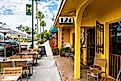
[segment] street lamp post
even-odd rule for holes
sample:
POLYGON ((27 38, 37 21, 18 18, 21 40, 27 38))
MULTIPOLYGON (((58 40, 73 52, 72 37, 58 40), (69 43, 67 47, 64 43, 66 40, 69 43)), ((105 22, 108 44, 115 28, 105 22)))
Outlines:
POLYGON ((21 52, 21 46, 20 41, 21 43, 20 39, 20 35, 18 35, 18 40, 19 38, 18 42, 19 40, 19 55, 21 52))
MULTIPOLYGON (((36 1, 36 15, 38 11, 38 0, 34 0, 36 1)), ((37 24, 36 22, 37 26, 37 35, 39 31, 38 29, 38 25, 39 21, 38 23, 38 18, 36 18, 37 20, 37 24)))
POLYGON ((6 32, 3 32, 4 36, 4 55, 6 61, 6 45, 5 40, 6 32))
POLYGON ((34 34, 33 30, 34 32, 34 0, 32 0, 32 50, 34 46, 33 40, 34 42, 33 32, 34 34))

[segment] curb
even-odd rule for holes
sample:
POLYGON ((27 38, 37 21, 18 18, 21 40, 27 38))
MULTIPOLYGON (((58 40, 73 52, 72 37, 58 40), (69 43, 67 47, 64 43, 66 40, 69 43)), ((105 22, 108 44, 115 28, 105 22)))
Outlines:
MULTIPOLYGON (((57 69, 59 73, 59 76, 60 76, 61 80, 62 81, 62 74, 61 74, 61 71, 59 70, 58 63, 56 62, 56 60, 55 60, 55 63, 57 67, 57 69)), ((55 58, 54 58, 55 59, 55 58)))

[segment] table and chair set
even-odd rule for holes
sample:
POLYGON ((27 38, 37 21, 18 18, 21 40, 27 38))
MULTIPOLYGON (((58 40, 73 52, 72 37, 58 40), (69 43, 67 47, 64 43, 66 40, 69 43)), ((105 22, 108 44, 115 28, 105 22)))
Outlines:
POLYGON ((1 61, 0 62, 0 81, 16 81, 20 80, 22 81, 22 78, 26 78, 27 81, 28 81, 28 80, 33 73, 33 65, 38 64, 37 59, 38 61, 38 52, 36 51, 24 51, 24 52, 11 56, 7 58, 5 59, 7 60, 1 61))

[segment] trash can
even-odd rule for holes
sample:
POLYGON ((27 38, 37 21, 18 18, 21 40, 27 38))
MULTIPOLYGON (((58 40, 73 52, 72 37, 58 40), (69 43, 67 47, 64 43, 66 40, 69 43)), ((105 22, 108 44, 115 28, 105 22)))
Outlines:
POLYGON ((46 49, 45 51, 45 46, 39 46, 38 49, 39 47, 39 52, 41 56, 41 57, 45 55, 46 55, 47 58, 46 49))

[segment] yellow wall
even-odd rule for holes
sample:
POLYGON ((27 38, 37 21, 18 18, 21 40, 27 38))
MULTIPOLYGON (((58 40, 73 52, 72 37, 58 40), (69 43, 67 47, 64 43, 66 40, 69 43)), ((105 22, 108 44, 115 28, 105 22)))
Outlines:
POLYGON ((107 70, 107 74, 110 74, 108 73, 109 69, 109 29, 108 22, 114 20, 121 18, 121 1, 119 0, 114 1, 112 0, 105 0, 107 1, 100 0, 102 1, 93 0, 93 2, 89 5, 87 7, 83 13, 82 22, 81 24, 84 26, 89 26, 96 25, 96 21, 97 19, 100 23, 104 24, 104 54, 97 54, 96 57, 99 58, 107 58, 107 61, 108 65, 107 63, 108 67, 107 70))
MULTIPOLYGON (((81 38, 81 35, 80 35, 81 19, 82 19, 82 15, 83 13, 82 13, 84 10, 89 1, 90 2, 91 0, 88 1, 87 0, 82 0, 83 1, 85 2, 79 3, 80 4, 80 7, 79 7, 76 9, 76 16, 74 17, 74 20, 75 20, 75 60, 74 60, 74 78, 79 79, 80 78, 81 72, 80 70, 82 69, 80 67, 81 66, 80 62, 82 61, 80 60, 80 55, 83 55, 80 53, 80 47, 81 47, 80 38, 81 38), (86 1, 86 2, 85 1, 86 1)), ((81 1, 81 0, 80 0, 81 1)), ((78 3, 77 4, 78 4, 78 3)))
POLYGON ((59 27, 58 36, 59 38, 58 43, 58 47, 61 48, 62 48, 62 40, 63 40, 63 44, 70 42, 68 43, 72 44, 73 40, 72 38, 72 34, 74 31, 72 27, 70 29, 68 28, 69 29, 66 28, 65 30, 64 25, 63 27, 59 27), (63 30, 64 33, 62 37, 62 30, 64 27, 64 32, 63 30), (62 38, 63 36, 63 39, 62 38))
MULTIPOLYGON (((73 5, 76 9, 76 16, 74 17, 75 23, 75 53, 74 70, 74 77, 78 79, 79 77, 80 79, 80 55, 81 55, 83 56, 82 57, 86 59, 86 56, 84 56, 86 52, 82 55, 81 53, 80 52, 80 29, 81 25, 84 26, 95 26, 96 24, 96 20, 97 20, 101 23, 105 25, 104 32, 104 54, 99 54, 98 53, 97 58, 105 58, 105 55, 109 62, 109 57, 108 59, 109 53, 109 31, 107 22, 113 20, 120 18, 121 18, 121 1, 119 0, 114 0, 116 1, 112 0, 74 0, 75 3, 73 3, 78 5, 73 5), (79 1, 81 2, 78 2, 79 1)), ((72 44, 71 35, 67 38, 65 37, 67 37, 65 34, 64 41, 66 42, 70 41, 71 45, 72 44)), ((61 42, 59 44, 60 48, 61 46, 61 42)), ((62 32, 60 32, 60 34, 61 36, 62 34, 62 32)), ((62 40, 60 36, 60 41, 62 40)), ((69 8, 65 9, 67 11, 68 9, 69 8)), ((66 3, 70 4, 68 2, 66 3)), ((70 0, 66 0, 68 1, 69 1, 70 0)))
POLYGON ((64 44, 70 42, 70 35, 69 37, 70 33, 70 29, 64 29, 64 44))
POLYGON ((59 27, 58 36, 59 41, 58 39, 58 44, 59 50, 62 46, 62 27, 59 27))
POLYGON ((70 44, 72 48, 73 42, 73 31, 72 33, 73 29, 71 27, 70 32, 70 36, 69 34, 70 38, 70 44))
POLYGON ((78 24, 76 16, 75 18, 75 55, 74 60, 75 58, 74 63, 74 78, 79 79, 80 77, 80 73, 81 75, 80 70, 80 26, 78 24))
MULTIPOLYGON (((96 1, 91 4, 85 9, 82 20, 82 25, 95 25, 96 24, 96 20, 97 20, 103 24, 106 24, 106 22, 116 19, 121 18, 121 4, 120 6, 121 2, 120 0, 116 0, 115 2, 109 2, 108 1, 107 6, 103 7, 97 6, 101 3, 99 2, 97 3, 96 1), (103 13, 102 11, 103 9, 103 13)), ((97 57, 104 58, 105 58, 105 55, 100 55, 97 57)), ((106 30, 105 28, 104 31, 106 30)), ((105 4, 106 6, 106 3, 105 4)))
POLYGON ((105 1, 104 2, 104 3, 103 2, 102 5, 98 7, 98 5, 100 5, 101 4, 98 0, 98 2, 96 5, 96 0, 94 0, 95 2, 94 2, 88 6, 87 7, 83 13, 82 24, 83 25, 95 25, 96 20, 99 20, 100 22, 106 24, 104 23, 115 19, 121 18, 121 4, 120 6, 121 2, 120 0, 116 0, 115 2, 111 0, 109 0, 111 1, 106 4, 105 1), (105 3, 107 6, 103 7, 102 8, 103 5, 105 3))
POLYGON ((73 27, 71 28, 70 29, 70 43, 71 47, 72 47, 74 39, 73 41, 73 39, 74 27, 73 27))

